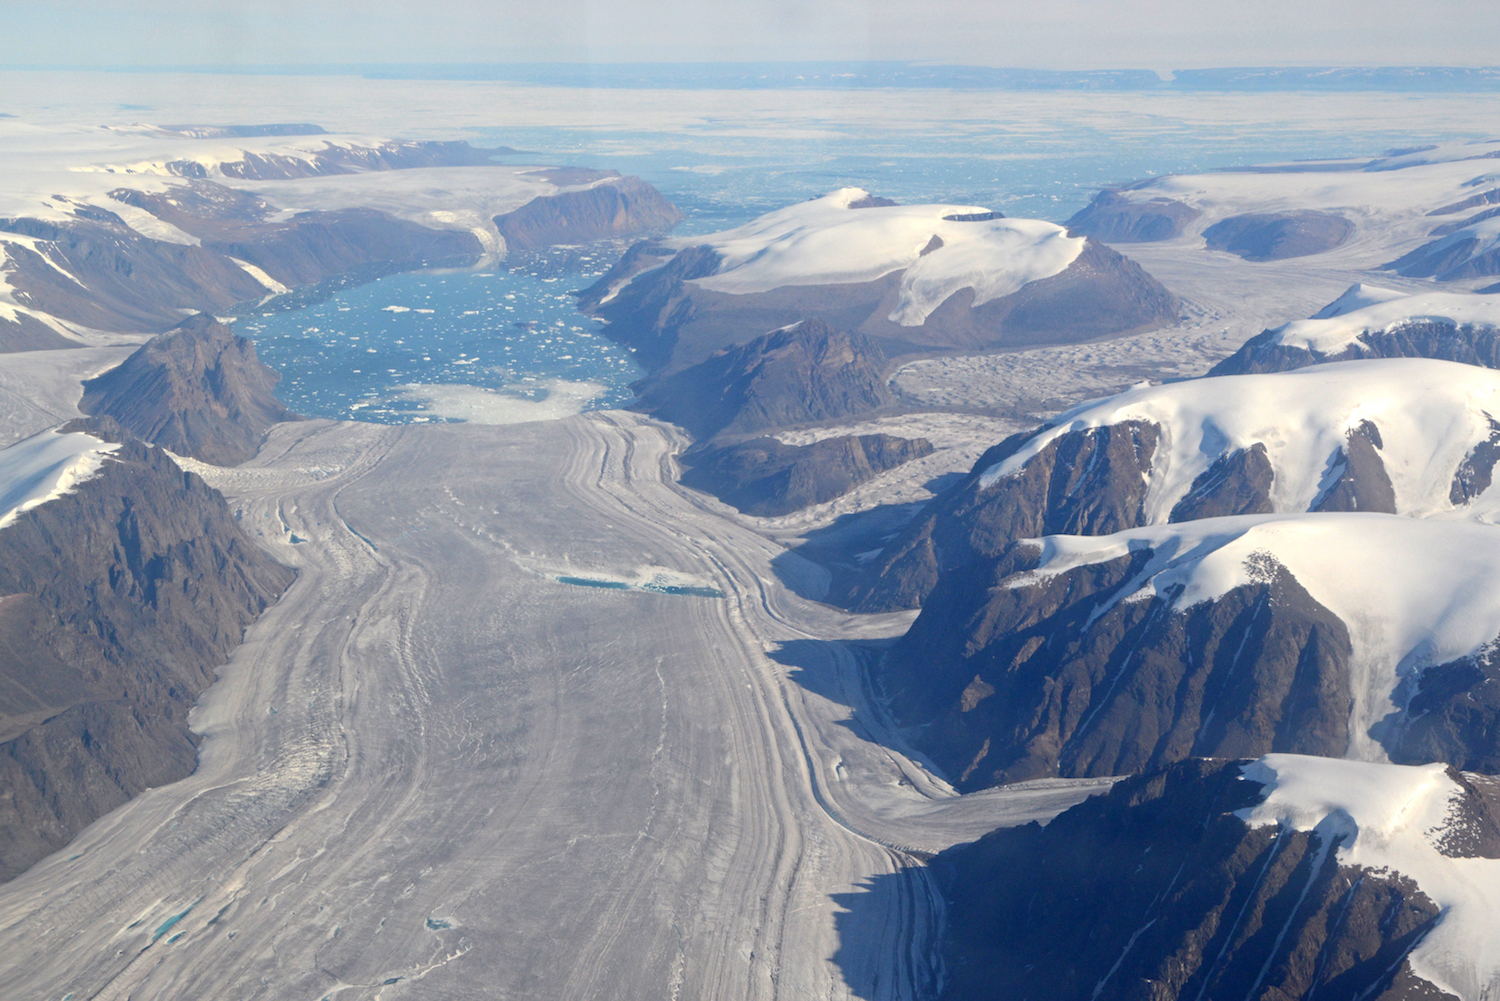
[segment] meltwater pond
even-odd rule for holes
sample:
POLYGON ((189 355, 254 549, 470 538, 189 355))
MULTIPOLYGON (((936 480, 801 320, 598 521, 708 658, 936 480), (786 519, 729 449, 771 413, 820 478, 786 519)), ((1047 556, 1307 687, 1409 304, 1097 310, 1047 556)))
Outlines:
POLYGON ((599 323, 577 313, 571 291, 592 283, 619 251, 601 247, 598 254, 571 258, 566 267, 543 259, 524 269, 401 273, 338 291, 298 309, 276 311, 273 306, 241 314, 236 331, 254 340, 261 359, 283 376, 276 394, 294 411, 307 416, 384 423, 459 421, 499 424, 566 416, 585 410, 618 407, 633 398, 627 385, 643 374, 626 350, 598 334, 599 323))

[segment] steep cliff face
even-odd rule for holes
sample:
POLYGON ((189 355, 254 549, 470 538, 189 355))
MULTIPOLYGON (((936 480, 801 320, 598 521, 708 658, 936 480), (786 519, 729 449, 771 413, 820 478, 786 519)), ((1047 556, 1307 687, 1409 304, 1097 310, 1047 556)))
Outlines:
POLYGON ((1415 320, 1384 328, 1362 331, 1353 342, 1336 346, 1331 350, 1284 342, 1282 328, 1264 331, 1249 340, 1232 355, 1216 364, 1208 374, 1212 376, 1253 374, 1294 370, 1315 364, 1369 358, 1430 358, 1500 369, 1500 329, 1491 326, 1470 324, 1435 318, 1415 320))
POLYGON ((1155 423, 1129 422, 1106 427, 1085 429, 1060 436, 1027 462, 1019 474, 986 484, 985 473, 1022 449, 1038 432, 1021 432, 984 453, 966 479, 935 498, 881 553, 866 576, 854 582, 838 600, 859 612, 875 612, 920 606, 944 574, 970 566, 989 566, 1016 540, 1054 534, 1102 535, 1142 523, 1148 480, 1160 433, 1155 423))
POLYGON ((871 339, 834 328, 820 320, 814 319, 761 336, 737 348, 727 349, 690 368, 672 374, 647 377, 633 387, 639 396, 636 408, 655 417, 681 425, 700 441, 750 435, 767 430, 812 422, 859 417, 873 413, 893 403, 884 375, 885 357, 871 339))
POLYGON ((538 197, 510 213, 495 217, 494 221, 509 249, 530 250, 562 244, 579 244, 608 239, 624 239, 667 232, 682 220, 682 213, 652 186, 636 177, 605 179, 585 189, 538 197))
POLYGON ((713 494, 745 513, 762 516, 782 515, 837 498, 881 473, 932 452, 932 444, 925 439, 905 439, 882 434, 854 436, 846 435, 822 439, 798 447, 767 437, 726 446, 691 451, 682 458, 687 467, 680 481, 686 485, 713 494))
POLYGON ((148 342, 115 368, 85 383, 80 408, 85 413, 110 417, 143 440, 204 461, 222 465, 235 465, 254 456, 267 430, 276 423, 298 419, 272 394, 280 376, 259 361, 252 343, 212 317, 201 313, 148 342))
POLYGON ((222 312, 233 304, 261 298, 273 290, 236 261, 246 261, 282 285, 309 284, 377 263, 412 268, 425 261, 449 261, 477 256, 483 249, 474 233, 431 229, 368 209, 300 213, 280 222, 266 220, 273 209, 261 200, 202 180, 181 193, 149 194, 121 189, 111 194, 118 201, 149 211, 200 240, 199 246, 148 239, 126 225, 118 215, 98 208, 79 207, 76 219, 62 224, 26 218, 0 219, 0 231, 32 238, 28 246, 7 244, 6 252, 14 266, 8 279, 18 303, 96 329, 156 333, 179 323, 183 309, 222 312))
POLYGON ((0 308, 0 353, 71 348, 79 346, 79 342, 60 333, 47 323, 23 309, 12 309, 7 312, 0 308))
POLYGON ((228 258, 204 248, 148 239, 131 230, 117 215, 90 208, 75 222, 60 224, 28 219, 0 219, 0 231, 32 237, 31 246, 6 245, 6 253, 14 267, 7 277, 18 303, 94 329, 156 333, 181 321, 180 308, 213 311, 265 295, 268 289, 228 258))
POLYGON ((371 209, 302 212, 277 220, 277 208, 254 194, 207 181, 195 181, 167 192, 151 193, 122 189, 110 193, 115 200, 144 210, 200 240, 203 249, 237 261, 248 262, 285 287, 311 284, 375 264, 414 268, 424 262, 453 261, 476 257, 483 249, 476 235, 465 231, 433 229, 371 209))
POLYGON ((883 670, 893 709, 904 723, 921 728, 916 742, 967 790, 1046 776, 1098 776, 1128 774, 1193 756, 1238 757, 1279 751, 1341 756, 1349 746, 1350 642, 1347 627, 1269 556, 1257 582, 1233 589, 1211 602, 1175 610, 1172 594, 1129 602, 1154 554, 1149 550, 1056 574, 1027 578, 1039 547, 1021 542, 1001 558, 997 566, 946 575, 912 627, 888 655, 883 670))
POLYGON ((193 474, 182 472, 162 451, 128 439, 73 491, 24 512, 0 531, 0 751, 0 878, 10 878, 65 843, 82 828, 144 789, 182 778, 195 768, 197 739, 187 727, 187 713, 252 621, 288 587, 294 574, 266 557, 241 530, 221 495, 193 474))
MULTIPOLYGON (((1314 830, 1249 825, 1237 814, 1255 809, 1267 791, 1239 762, 1191 761, 1119 782, 1108 794, 1088 800, 1048 824, 998 831, 938 856, 934 864, 946 878, 951 909, 944 939, 949 975, 941 997, 977 1001, 1020 998, 1164 1001, 1199 999, 1365 998, 1386 1001, 1451 997, 1415 973, 1410 957, 1444 917, 1442 907, 1403 873, 1341 862, 1338 854, 1362 835, 1331 823, 1314 830)), ((1495 856, 1494 798, 1467 777, 1449 773, 1482 844, 1466 849, 1450 844, 1443 854, 1495 856)))
POLYGON ((934 500, 884 550, 841 599, 861 611, 917 606, 941 573, 977 560, 992 560, 1012 541, 1050 534, 1099 535, 1130 527, 1246 514, 1360 511, 1426 517, 1437 512, 1482 517, 1497 500, 1488 493, 1497 456, 1496 413, 1500 413, 1500 376, 1488 369, 1427 359, 1370 359, 1318 366, 1281 374, 1207 378, 1135 389, 1067 411, 1041 429, 1014 437, 983 455, 968 477, 934 500))

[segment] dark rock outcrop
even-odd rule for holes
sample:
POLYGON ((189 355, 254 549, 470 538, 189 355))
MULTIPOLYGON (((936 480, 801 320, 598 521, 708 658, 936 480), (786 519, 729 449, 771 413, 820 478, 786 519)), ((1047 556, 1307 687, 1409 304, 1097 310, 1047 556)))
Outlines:
POLYGON ((1473 194, 1453 203, 1448 204, 1428 212, 1427 216, 1438 216, 1454 214, 1476 207, 1484 205, 1494 205, 1500 202, 1500 188, 1493 188, 1486 191, 1473 194))
POLYGON ((1383 446, 1377 426, 1366 419, 1349 432, 1341 452, 1332 458, 1325 474, 1326 488, 1309 509, 1313 511, 1359 511, 1395 514, 1396 510, 1394 489, 1379 453, 1383 446))
POLYGON ((1329 353, 1281 343, 1279 329, 1266 330, 1247 341, 1240 349, 1211 368, 1208 376, 1250 374, 1285 371, 1320 363, 1371 358, 1422 357, 1500 369, 1500 328, 1455 323, 1446 319, 1422 318, 1398 323, 1383 329, 1362 332, 1352 343, 1338 351, 1329 353))
POLYGON ((934 451, 927 439, 905 439, 883 434, 829 437, 803 446, 788 445, 773 438, 758 438, 731 445, 690 451, 682 459, 687 466, 680 480, 684 485, 711 493, 748 515, 777 516, 837 498, 883 472, 934 451))
POLYGON ((1468 504, 1492 485, 1495 463, 1500 460, 1500 424, 1492 416, 1489 420, 1490 433, 1486 440, 1476 443, 1459 465, 1450 489, 1450 501, 1456 506, 1468 504))
POLYGON ((285 220, 271 221, 277 208, 256 195, 200 180, 162 193, 145 193, 123 188, 110 193, 113 199, 140 208, 200 240, 203 249, 254 265, 285 286, 307 285, 375 264, 411 269, 425 262, 457 261, 477 257, 483 249, 476 236, 468 231, 433 229, 370 209, 300 212, 285 220))
POLYGON ((50 222, 27 218, 0 219, 0 231, 32 237, 36 248, 8 244, 7 253, 15 265, 7 277, 19 304, 95 329, 158 333, 180 322, 183 309, 212 312, 265 296, 270 290, 235 261, 249 262, 285 286, 308 284, 373 266, 410 269, 429 262, 469 260, 483 252, 478 238, 466 231, 432 229, 368 209, 299 213, 286 220, 270 221, 275 208, 258 197, 205 181, 154 194, 122 189, 110 193, 113 199, 149 212, 202 241, 195 246, 144 238, 114 213, 87 206, 76 206, 74 221, 50 222))
POLYGON ((72 493, 34 508, 0 531, 0 718, 0 879, 10 878, 65 843, 82 828, 146 788, 177 780, 195 769, 197 738, 187 727, 187 713, 252 621, 286 589, 294 574, 269 559, 241 530, 220 494, 195 475, 181 471, 162 451, 130 440, 72 493))
POLYGON ((1442 224, 1435 227, 1431 230, 1429 235, 1434 237, 1447 235, 1458 231, 1479 222, 1500 216, 1500 206, 1476 213, 1472 216, 1442 224))
POLYGON ((902 270, 871 281, 824 285, 789 285, 763 292, 731 294, 700 288, 694 281, 716 273, 722 261, 707 245, 685 248, 663 266, 659 254, 644 248, 627 253, 627 259, 581 294, 580 308, 608 322, 605 335, 636 350, 638 360, 650 369, 673 370, 695 364, 717 351, 749 341, 766 332, 816 316, 839 328, 857 331, 884 344, 889 355, 953 348, 1015 347, 1078 342, 1174 324, 1179 314, 1179 301, 1138 265, 1109 248, 1090 239, 1074 262, 1061 273, 1029 283, 1014 293, 975 306, 973 288, 960 289, 932 311, 922 325, 903 326, 887 318, 898 306, 902 270))
POLYGON ((81 343, 62 335, 46 323, 25 312, 17 311, 12 318, 0 314, 0 353, 7 353, 38 350, 52 350, 78 347, 81 343))
POLYGON ((1134 597, 1155 551, 1142 545, 1125 556, 1045 575, 1027 576, 1038 564, 1039 544, 1016 542, 992 565, 977 564, 944 574, 907 634, 891 649, 880 670, 893 712, 902 723, 916 728, 914 741, 965 791, 1046 776, 1102 776, 1128 774, 1197 756, 1256 756, 1275 751, 1340 757, 1348 747, 1351 643, 1345 624, 1320 604, 1271 556, 1260 557, 1250 580, 1213 601, 1173 609, 1174 592, 1134 597))
POLYGON ((1451 281, 1491 276, 1500 274, 1500 250, 1465 223, 1464 227, 1423 245, 1383 266, 1406 277, 1433 278, 1439 281, 1451 281))
POLYGON ((1180 235, 1185 226, 1201 214, 1200 210, 1179 201, 1163 197, 1148 199, 1130 199, 1116 190, 1106 189, 1098 193, 1090 203, 1064 223, 1072 234, 1090 236, 1105 243, 1154 242, 1172 239, 1180 235))
POLYGON ((1353 224, 1343 217, 1327 213, 1308 211, 1246 214, 1223 219, 1203 231, 1209 249, 1226 251, 1252 262, 1279 260, 1319 254, 1335 248, 1345 242, 1353 231, 1353 224))
POLYGON ((1394 762, 1409 764, 1447 762, 1458 768, 1491 775, 1500 774, 1500 645, 1492 644, 1474 656, 1427 667, 1400 685, 1394 699, 1401 708, 1371 730, 1394 762))
POLYGON ((530 250, 561 244, 579 244, 608 239, 622 239, 667 232, 682 220, 682 213, 652 186, 636 177, 606 179, 586 189, 536 197, 521 208, 496 217, 494 221, 509 249, 530 250))
POLYGON ((683 427, 701 442, 716 437, 748 436, 767 430, 812 422, 861 417, 875 412, 893 402, 884 375, 886 360, 878 346, 868 338, 836 329, 815 318, 792 327, 767 333, 743 345, 720 352, 694 366, 672 374, 649 377, 633 386, 638 395, 636 409, 683 427))
POLYGON ((965 480, 936 497, 882 552, 865 576, 835 598, 855 611, 872 612, 917 607, 937 584, 940 576, 964 567, 991 565, 1014 541, 1052 534, 1104 535, 1141 524, 1149 473, 1160 433, 1156 424, 1133 421, 1070 432, 1049 443, 1017 473, 985 487, 982 474, 1021 449, 1038 431, 1021 432, 984 453, 965 480))
POLYGON ((945 882, 950 905, 944 945, 949 975, 941 996, 966 1001, 1076 1001, 1174 1001, 1180 999, 1366 998, 1375 1001, 1450 998, 1414 974, 1407 957, 1441 918, 1439 907, 1406 876, 1338 864, 1342 831, 1251 827, 1233 814, 1260 801, 1263 786, 1243 778, 1235 762, 1191 761, 1117 783, 1109 792, 1074 807, 1043 828, 1035 824, 993 832, 976 842, 943 852, 932 863, 945 882))
POLYGON ((1274 508, 1270 498, 1274 475, 1264 444, 1257 442, 1252 446, 1224 453, 1194 480, 1188 493, 1172 509, 1168 522, 1181 522, 1214 517, 1270 513, 1274 508))
POLYGON ((5 249, 14 266, 6 276, 17 302, 67 321, 97 329, 157 333, 181 321, 180 307, 212 311, 265 295, 268 289, 228 258, 205 248, 148 239, 139 235, 114 214, 90 209, 87 216, 70 223, 53 223, 30 219, 0 219, 0 232, 18 233, 38 240, 36 250, 12 244, 5 249))
POLYGON ((281 376, 258 361, 253 344, 210 316, 199 314, 145 344, 114 369, 84 383, 84 394, 79 406, 84 413, 109 417, 143 440, 204 461, 222 465, 234 465, 255 456, 266 431, 275 423, 297 419, 272 393, 281 376))

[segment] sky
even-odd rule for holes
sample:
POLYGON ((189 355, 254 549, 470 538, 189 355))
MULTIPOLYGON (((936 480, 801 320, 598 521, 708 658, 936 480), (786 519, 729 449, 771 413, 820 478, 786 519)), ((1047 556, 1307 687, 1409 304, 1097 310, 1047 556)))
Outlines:
POLYGON ((1025 0, 431 0, 25 0, 0 0, 0 37, 6 41, 3 64, 90 67, 211 66, 370 63, 686 62, 785 60, 920 60, 955 64, 1052 69, 1173 69, 1223 66, 1396 65, 1490 66, 1500 63, 1500 0, 1025 0))

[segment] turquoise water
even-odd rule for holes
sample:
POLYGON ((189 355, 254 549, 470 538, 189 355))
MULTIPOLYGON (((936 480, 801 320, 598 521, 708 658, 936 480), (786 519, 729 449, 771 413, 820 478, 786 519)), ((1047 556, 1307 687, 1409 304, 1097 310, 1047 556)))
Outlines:
POLYGON ((466 386, 489 390, 519 402, 542 402, 559 391, 558 384, 593 384, 587 408, 617 407, 633 398, 627 385, 642 374, 627 352, 597 334, 599 324, 577 313, 571 291, 592 282, 614 258, 612 247, 573 255, 560 263, 539 259, 523 272, 494 268, 478 271, 419 272, 389 275, 291 311, 258 313, 240 317, 235 330, 255 340, 260 358, 284 376, 276 393, 293 410, 308 416, 390 423, 428 422, 462 419, 434 412, 423 386, 466 386))
POLYGON ((653 582, 637 586, 623 582, 568 576, 558 576, 558 582, 575 586, 615 590, 639 590, 654 593, 684 596, 723 598, 724 594, 720 590, 712 588, 662 584, 653 582))

